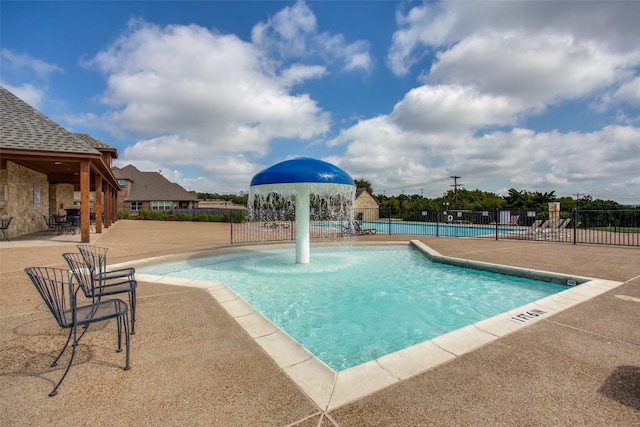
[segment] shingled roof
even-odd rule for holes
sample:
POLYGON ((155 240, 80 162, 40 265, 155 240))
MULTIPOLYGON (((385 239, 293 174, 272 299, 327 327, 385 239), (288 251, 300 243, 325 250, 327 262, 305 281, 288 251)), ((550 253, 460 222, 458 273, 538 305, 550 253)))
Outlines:
MULTIPOLYGON (((87 134, 81 133, 74 133, 75 136, 79 138, 84 142, 94 148, 100 151, 116 151, 115 148, 87 134)), ((117 155, 114 157, 117 158, 117 155)))
POLYGON ((198 199, 196 195, 187 191, 179 185, 168 180, 158 172, 141 172, 132 165, 128 165, 123 168, 112 167, 112 171, 117 179, 126 179, 132 181, 131 190, 130 189, 128 200, 135 201, 151 201, 155 200, 174 201, 197 201, 198 199))
POLYGON ((0 85, 0 148, 35 151, 97 155, 101 153, 74 134, 68 131, 4 88, 0 85))

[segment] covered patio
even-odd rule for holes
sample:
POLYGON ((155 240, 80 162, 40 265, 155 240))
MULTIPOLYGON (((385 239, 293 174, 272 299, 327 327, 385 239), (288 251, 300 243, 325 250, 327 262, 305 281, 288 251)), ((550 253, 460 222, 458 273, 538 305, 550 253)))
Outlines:
POLYGON ((91 194, 94 194, 95 233, 101 233, 103 226, 108 227, 117 220, 116 202, 119 185, 111 170, 111 161, 117 157, 116 149, 88 135, 71 133, 5 89, 0 86, 0 189, 3 193, 0 199, 0 216, 13 218, 11 226, 7 231, 9 238, 47 230, 46 219, 55 214, 65 214, 72 209, 78 213, 81 240, 85 243, 90 241, 91 194), (74 192, 80 192, 80 206, 74 204, 74 192))

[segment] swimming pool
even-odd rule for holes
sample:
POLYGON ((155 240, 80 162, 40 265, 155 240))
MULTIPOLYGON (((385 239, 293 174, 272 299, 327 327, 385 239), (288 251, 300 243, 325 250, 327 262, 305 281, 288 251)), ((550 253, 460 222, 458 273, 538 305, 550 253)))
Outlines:
POLYGON ((311 264, 296 264, 292 250, 263 248, 252 252, 193 259, 139 268, 138 273, 219 282, 223 282, 235 292, 335 371, 341 371, 436 337, 567 289, 564 285, 432 262, 419 251, 407 246, 347 246, 315 247, 311 264))
MULTIPOLYGON (((487 344, 547 319, 553 315, 613 289, 623 283, 605 280, 502 265, 444 256, 418 240, 409 242, 354 242, 350 244, 366 246, 386 244, 411 246, 417 248, 435 262, 456 265, 513 276, 532 278, 567 285, 566 290, 414 345, 342 371, 335 371, 245 301, 223 282, 192 279, 142 273, 145 266, 158 265, 176 261, 196 262, 204 257, 241 253, 250 254, 262 250, 264 246, 239 246, 162 256, 113 265, 112 268, 137 267, 136 278, 146 287, 156 284, 205 289, 211 297, 253 340, 316 405, 324 410, 331 410, 409 378, 416 376, 487 344)), ((269 248, 287 248, 293 256, 294 246, 290 244, 268 245, 269 248)))
MULTIPOLYGON (((503 234, 522 232, 522 229, 518 227, 497 227, 493 225, 461 224, 438 223, 428 222, 394 221, 383 220, 379 221, 357 221, 362 229, 375 229, 377 233, 383 234, 396 235, 434 236, 459 238, 470 237, 481 237, 494 236, 498 233, 503 234)), ((320 228, 330 228, 339 231, 343 231, 344 227, 343 223, 317 222, 313 226, 320 228)))

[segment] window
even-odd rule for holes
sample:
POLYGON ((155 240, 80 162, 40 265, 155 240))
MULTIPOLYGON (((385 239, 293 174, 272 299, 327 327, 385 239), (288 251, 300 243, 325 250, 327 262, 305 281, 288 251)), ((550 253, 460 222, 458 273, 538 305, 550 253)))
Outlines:
POLYGON ((143 205, 142 201, 134 201, 130 202, 130 210, 133 211, 137 211, 141 210, 143 205))
POLYGON ((171 202, 169 201, 152 201, 151 204, 151 210, 158 211, 162 210, 165 211, 171 210, 171 202))
POLYGON ((118 179, 118 182, 121 188, 124 189, 126 186, 126 180, 124 179, 118 179))

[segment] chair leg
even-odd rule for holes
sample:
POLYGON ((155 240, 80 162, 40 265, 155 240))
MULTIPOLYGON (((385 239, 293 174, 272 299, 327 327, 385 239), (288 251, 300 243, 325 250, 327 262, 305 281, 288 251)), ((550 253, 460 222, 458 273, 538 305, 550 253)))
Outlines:
POLYGON ((1 230, 4 237, 7 241, 11 241, 10 240, 7 236, 5 231, 7 230, 3 229, 1 230))
POLYGON ((125 358, 126 358, 125 362, 125 366, 124 370, 129 370, 130 368, 130 340, 129 321, 128 316, 126 313, 123 317, 123 322, 125 334, 125 341, 126 353, 125 358))
POLYGON ((118 337, 117 342, 117 352, 121 352, 122 350, 122 328, 123 330, 122 323, 122 317, 118 317, 117 320, 117 333, 118 337))
MULTIPOLYGON (((70 369, 74 359, 77 345, 76 334, 76 326, 71 327, 72 331, 69 336, 73 335, 73 340, 72 351, 70 359, 66 368, 62 376, 49 395, 51 397, 57 395, 57 390, 67 375, 70 369)), ((68 340, 67 343, 68 345, 68 340)), ((66 344, 65 347, 66 349, 66 344)))
POLYGON ((72 333, 73 333, 72 329, 70 329, 69 334, 65 343, 58 355, 50 365, 50 367, 52 367, 56 366, 58 361, 66 349, 71 339, 72 333))
POLYGON ((129 294, 129 299, 131 314, 131 330, 130 334, 132 335, 135 334, 135 323, 136 301, 136 292, 134 288, 129 294))

